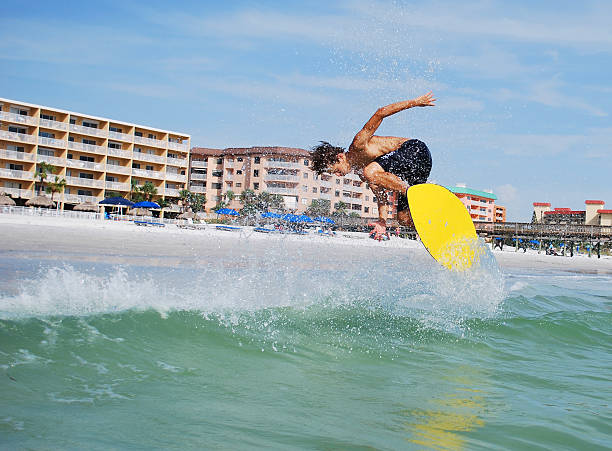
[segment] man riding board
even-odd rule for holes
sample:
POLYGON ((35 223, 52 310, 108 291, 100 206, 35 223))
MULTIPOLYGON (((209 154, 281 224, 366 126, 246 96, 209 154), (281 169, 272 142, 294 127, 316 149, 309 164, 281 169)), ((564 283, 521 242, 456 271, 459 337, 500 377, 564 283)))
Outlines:
POLYGON ((379 108, 355 136, 347 152, 326 142, 322 142, 312 150, 312 169, 319 175, 326 172, 339 176, 344 176, 353 170, 370 187, 377 199, 379 218, 375 225, 378 232, 385 232, 388 205, 386 191, 395 191, 399 193, 397 218, 401 224, 408 225, 412 223, 408 206, 406 191, 409 186, 426 182, 432 167, 431 155, 425 143, 415 139, 377 136, 373 135, 385 118, 401 111, 414 107, 434 106, 435 100, 431 92, 414 99, 395 103, 379 108))

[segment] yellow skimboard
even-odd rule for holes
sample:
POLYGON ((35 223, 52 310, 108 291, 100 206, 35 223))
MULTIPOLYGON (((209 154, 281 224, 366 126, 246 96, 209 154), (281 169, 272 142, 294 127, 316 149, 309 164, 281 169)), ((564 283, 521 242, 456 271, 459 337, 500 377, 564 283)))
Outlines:
POLYGON ((433 258, 448 269, 463 271, 471 267, 479 258, 482 251, 478 243, 477 236, 473 222, 467 209, 457 196, 444 187, 434 184, 420 184, 409 187, 407 195, 411 215, 417 232, 423 244, 433 258))

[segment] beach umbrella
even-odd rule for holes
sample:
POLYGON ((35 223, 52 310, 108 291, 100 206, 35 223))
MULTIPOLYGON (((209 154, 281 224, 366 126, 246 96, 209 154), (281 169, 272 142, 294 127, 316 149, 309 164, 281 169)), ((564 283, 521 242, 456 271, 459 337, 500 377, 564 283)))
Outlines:
POLYGON ((136 203, 131 207, 136 208, 156 209, 160 209, 160 207, 157 203, 149 201, 143 201, 141 202, 136 203))
POLYGON ((100 207, 96 204, 88 202, 84 202, 84 203, 79 204, 74 207, 73 210, 78 211, 85 211, 98 212, 100 207))
POLYGON ((313 219, 306 215, 297 215, 297 221, 300 222, 309 223, 313 223, 314 221, 313 219))
POLYGON ((14 200, 10 197, 3 193, 3 194, 0 195, 0 206, 15 206, 16 204, 14 200))
POLYGON ((218 210, 215 212, 219 215, 225 215, 238 216, 240 215, 236 210, 228 208, 223 208, 218 210))
POLYGON ((134 203, 120 196, 115 197, 107 198, 99 202, 99 204, 106 205, 124 206, 131 207, 135 204, 134 203))
POLYGON ((324 217, 320 216, 313 219, 316 221, 320 221, 319 222, 331 224, 335 224, 335 221, 332 219, 328 217, 324 217))
POLYGON ((36 196, 28 200, 25 205, 28 206, 39 207, 43 207, 47 208, 54 207, 56 204, 49 197, 42 195, 38 196, 36 196))
POLYGON ((261 214, 262 219, 263 218, 272 218, 277 219, 282 217, 282 215, 277 213, 271 212, 265 212, 261 214))

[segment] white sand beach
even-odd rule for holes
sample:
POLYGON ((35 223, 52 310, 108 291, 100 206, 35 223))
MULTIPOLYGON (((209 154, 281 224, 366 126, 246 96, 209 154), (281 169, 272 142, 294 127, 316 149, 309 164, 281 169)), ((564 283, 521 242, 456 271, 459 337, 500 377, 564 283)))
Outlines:
MULTIPOLYGON (((353 258, 366 258, 374 252, 391 252, 396 255, 399 250, 409 253, 419 260, 430 258, 419 241, 391 237, 391 241, 379 242, 369 239, 365 233, 338 232, 335 236, 268 234, 254 232, 252 227, 244 227, 238 231, 217 230, 214 225, 208 225, 203 229, 195 230, 183 229, 171 224, 163 228, 149 227, 140 227, 129 221, 108 221, 65 218, 0 214, 0 254, 5 258, 29 258, 47 260, 59 260, 100 261, 117 264, 172 266, 180 264, 196 265, 209 263, 216 255, 225 257, 229 253, 242 256, 265 253, 272 243, 280 244, 299 260, 304 252, 325 255, 330 259, 337 255, 353 258), (346 253, 347 246, 353 249, 350 253, 346 253)), ((612 257, 577 255, 573 257, 551 256, 532 250, 515 252, 514 247, 506 247, 504 251, 494 250, 494 255, 501 268, 521 268, 537 271, 556 270, 587 273, 612 274, 612 257)))

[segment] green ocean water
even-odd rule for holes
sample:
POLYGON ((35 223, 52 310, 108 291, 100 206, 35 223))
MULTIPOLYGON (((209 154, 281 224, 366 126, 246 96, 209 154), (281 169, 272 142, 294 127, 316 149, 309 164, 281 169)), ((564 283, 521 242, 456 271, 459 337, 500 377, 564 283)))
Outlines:
POLYGON ((493 263, 471 278, 458 278, 423 260, 409 261, 398 252, 373 257, 376 266, 362 264, 288 267, 278 254, 273 262, 248 256, 240 264, 166 269, 72 262, 64 264, 26 260, 0 261, 0 449, 236 449, 609 449, 612 442, 612 280, 610 276, 517 270, 501 272, 493 263))

